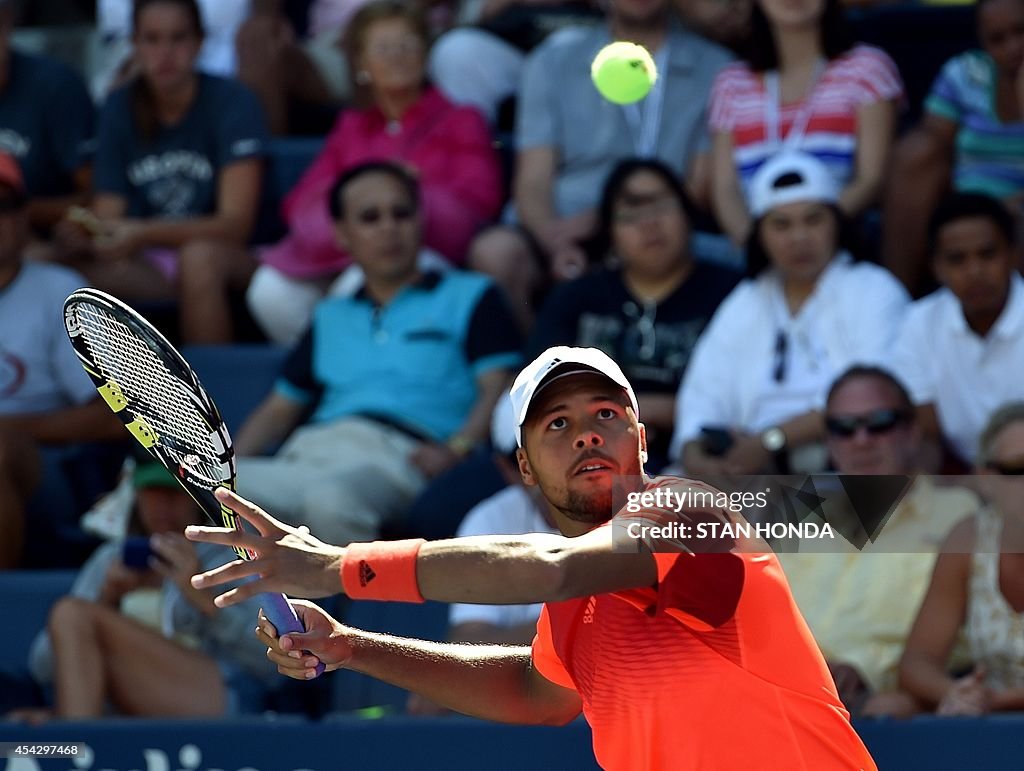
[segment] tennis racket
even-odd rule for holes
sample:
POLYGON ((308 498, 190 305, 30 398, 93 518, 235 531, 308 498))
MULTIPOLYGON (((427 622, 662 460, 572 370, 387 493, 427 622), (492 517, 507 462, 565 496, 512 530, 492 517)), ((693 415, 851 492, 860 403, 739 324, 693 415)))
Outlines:
MULTIPOLYGON (((104 292, 87 288, 73 292, 64 303, 65 328, 79 359, 106 404, 120 418, 132 436, 169 471, 215 524, 240 529, 239 517, 216 499, 214 492, 219 486, 234 490, 236 471, 233 445, 227 429, 215 405, 188 363, 160 332, 133 309, 104 292)), ((284 594, 263 594, 263 610, 280 634, 305 630, 284 594)), ((256 555, 241 547, 234 549, 242 559, 252 560, 256 555)), ((324 670, 320 663, 317 674, 324 670)))

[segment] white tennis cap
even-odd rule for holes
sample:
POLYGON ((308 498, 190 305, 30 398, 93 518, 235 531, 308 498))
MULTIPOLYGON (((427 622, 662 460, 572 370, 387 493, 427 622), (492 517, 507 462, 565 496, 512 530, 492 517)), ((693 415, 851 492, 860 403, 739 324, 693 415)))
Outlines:
POLYGON ((770 158, 754 173, 749 189, 751 214, 756 220, 773 209, 790 203, 816 201, 836 204, 839 200, 840 190, 839 183, 824 164, 812 155, 794 150, 784 150, 770 158))
POLYGON ((599 373, 626 391, 634 411, 638 415, 638 404, 631 385, 619 366, 600 349, 558 346, 548 349, 522 370, 515 380, 510 391, 515 423, 515 432, 517 444, 522 447, 522 436, 521 427, 526 418, 532 399, 545 387, 556 380, 573 375, 599 373))

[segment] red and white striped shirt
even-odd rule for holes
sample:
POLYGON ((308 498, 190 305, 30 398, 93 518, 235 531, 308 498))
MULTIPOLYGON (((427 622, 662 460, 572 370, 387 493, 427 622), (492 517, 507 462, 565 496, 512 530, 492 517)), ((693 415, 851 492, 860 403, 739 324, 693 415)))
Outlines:
POLYGON ((775 137, 817 157, 834 173, 842 186, 853 176, 856 149, 857 111, 861 106, 879 101, 902 99, 903 85, 896 65, 888 55, 879 49, 865 45, 857 45, 839 57, 828 62, 808 97, 798 102, 783 104, 780 110, 768 103, 772 96, 766 86, 764 74, 753 72, 745 62, 734 63, 722 69, 714 82, 710 99, 709 121, 711 132, 727 132, 731 134, 737 171, 745 189, 756 170, 781 147, 775 137), (805 116, 807 121, 802 136, 789 137, 793 124, 801 122, 805 116), (778 132, 768 122, 780 113, 778 132))

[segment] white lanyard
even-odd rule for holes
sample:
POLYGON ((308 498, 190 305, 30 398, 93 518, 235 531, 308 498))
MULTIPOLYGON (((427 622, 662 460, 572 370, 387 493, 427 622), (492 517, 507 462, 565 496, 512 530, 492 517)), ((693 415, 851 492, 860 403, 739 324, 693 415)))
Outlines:
POLYGON ((654 59, 658 75, 650 93, 639 102, 622 106, 633 139, 635 152, 638 157, 655 157, 664 101, 665 84, 668 78, 667 66, 670 41, 668 37, 655 55, 654 59))
POLYGON ((770 143, 782 147, 796 147, 804 136, 811 117, 814 93, 825 68, 825 61, 820 58, 816 64, 809 90, 801 103, 800 109, 793 122, 785 139, 781 138, 782 109, 778 71, 773 70, 765 74, 764 78, 766 94, 765 117, 767 138, 770 143))

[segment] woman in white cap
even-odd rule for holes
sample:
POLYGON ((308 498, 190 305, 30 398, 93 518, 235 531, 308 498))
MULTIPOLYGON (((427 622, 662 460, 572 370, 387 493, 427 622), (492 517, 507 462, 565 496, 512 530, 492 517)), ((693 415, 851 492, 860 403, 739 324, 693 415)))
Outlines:
POLYGON ((787 150, 765 163, 751 181, 751 209, 754 223, 748 247, 748 277, 724 300, 697 345, 679 391, 676 406, 676 429, 670 452, 691 474, 746 473, 780 470, 820 471, 825 465, 821 408, 832 379, 852 364, 879 362, 910 300, 905 290, 891 274, 876 265, 854 261, 849 227, 839 209, 840 187, 827 168, 811 155, 787 150))

